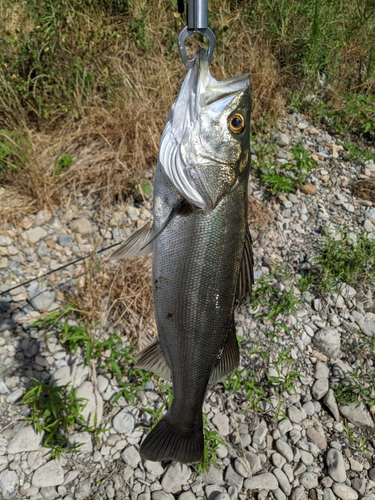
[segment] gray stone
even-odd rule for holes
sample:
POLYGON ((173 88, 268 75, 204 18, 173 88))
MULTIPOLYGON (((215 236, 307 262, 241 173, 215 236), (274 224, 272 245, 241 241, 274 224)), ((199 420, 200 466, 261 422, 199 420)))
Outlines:
POLYGON ((41 467, 36 470, 32 478, 32 485, 40 488, 53 486, 57 486, 63 484, 64 480, 64 471, 60 463, 56 460, 51 460, 41 467))
POLYGON ((7 236, 1 235, 0 236, 0 246, 9 246, 13 243, 11 238, 7 236))
POLYGON ((35 470, 39 468, 42 464, 43 460, 41 452, 37 451, 32 452, 28 453, 27 461, 28 465, 31 470, 35 470))
POLYGON ((56 370, 52 375, 50 380, 50 384, 56 381, 56 385, 61 386, 70 383, 70 387, 78 388, 88 377, 90 372, 88 366, 84 366, 83 363, 80 364, 76 363, 69 366, 64 366, 56 370))
POLYGON ((302 422, 305 418, 306 420, 307 415, 304 409, 302 408, 297 408, 297 407, 293 405, 289 407, 287 411, 290 421, 298 424, 302 422))
POLYGON ((173 496, 169 493, 167 493, 161 490, 157 490, 152 492, 151 497, 152 500, 175 500, 173 496))
MULTIPOLYGON (((196 500, 196 496, 194 495, 192 491, 185 491, 179 495, 178 500, 196 500)), ((216 500, 221 498, 220 496, 223 493, 220 493, 219 496, 216 497, 215 498, 216 500)), ((228 495, 227 494, 228 498, 227 500, 230 500, 228 495)), ((223 496, 222 500, 225 500, 223 496)))
POLYGON ((272 458, 273 465, 278 468, 282 468, 285 463, 286 463, 286 459, 280 454, 276 452, 277 453, 273 453, 271 458, 272 458))
POLYGON ((307 415, 308 416, 312 416, 315 412, 315 407, 313 402, 312 401, 308 401, 302 405, 302 407, 305 411, 307 415))
POLYGON ((244 458, 240 457, 239 457, 235 459, 234 464, 234 468, 237 473, 241 476, 246 479, 251 473, 250 465, 249 464, 244 458))
POLYGON ((101 392, 101 394, 105 392, 107 388, 109 383, 109 379, 105 376, 100 374, 97 378, 97 387, 100 394, 101 392))
POLYGON ((87 480, 79 481, 75 493, 74 500, 87 500, 92 490, 91 480, 89 479, 85 479, 87 480))
POLYGON ((0 332, 3 332, 7 330, 15 330, 17 327, 17 323, 11 318, 1 318, 0 321, 0 332))
POLYGON ((59 495, 55 488, 53 487, 47 487, 45 488, 41 488, 40 493, 45 500, 52 500, 56 499, 59 495))
POLYGON ((77 390, 76 394, 77 398, 82 398, 86 406, 82 409, 81 414, 85 420, 88 426, 99 426, 101 422, 103 414, 103 401, 98 391, 93 388, 92 382, 86 381, 81 384, 77 390))
POLYGON ((78 452, 86 454, 92 453, 93 449, 93 441, 91 432, 76 432, 69 436, 68 441, 68 446, 74 447, 76 444, 78 452))
POLYGON ((323 500, 336 500, 336 498, 334 494, 330 488, 325 488, 323 491, 323 500))
POLYGON ((293 460, 293 452, 289 444, 280 439, 276 441, 275 445, 276 449, 288 462, 292 462, 293 460))
POLYGON ((291 492, 291 486, 287 477, 284 472, 280 469, 279 468, 275 468, 272 472, 273 474, 276 478, 279 484, 280 489, 282 490, 288 498, 291 492))
POLYGON ((306 465, 307 466, 311 465, 314 461, 314 456, 310 453, 307 451, 301 449, 300 452, 301 459, 302 463, 306 465))
POLYGON ((231 465, 229 465, 226 471, 225 478, 226 483, 230 486, 236 487, 238 491, 240 491, 242 487, 243 483, 243 477, 235 472, 235 471, 231 465))
POLYGON ((368 410, 363 402, 358 403, 353 403, 349 405, 344 405, 340 406, 339 410, 342 415, 354 425, 363 428, 374 428, 374 423, 368 410))
MULTIPOLYGON (((213 495, 213 500, 231 500, 230 495, 229 497, 228 493, 221 492, 214 496, 213 495)), ((179 496, 178 500, 180 500, 181 496, 179 496)))
POLYGON ((167 470, 163 478, 161 483, 163 490, 169 493, 175 493, 181 490, 182 486, 187 484, 191 474, 191 470, 184 464, 178 463, 172 463, 167 470))
POLYGON ((253 475, 260 471, 262 468, 260 457, 256 454, 252 452, 245 452, 245 455, 248 462, 250 466, 251 474, 253 475))
POLYGON ((288 146, 290 143, 290 138, 287 134, 283 133, 280 133, 276 138, 276 144, 281 147, 288 146))
POLYGON ((332 491, 333 489, 334 494, 342 500, 357 500, 358 498, 358 494, 354 489, 349 486, 345 484, 334 483, 332 486, 332 491))
POLYGON ((286 435, 289 432, 293 429, 293 426, 289 419, 285 418, 278 423, 278 428, 282 436, 286 435))
POLYGON ((19 479, 15 471, 7 469, 0 473, 0 492, 1 490, 3 500, 7 500, 11 499, 15 497, 18 491, 19 485, 19 479))
POLYGON ((271 473, 263 473, 252 477, 245 480, 244 485, 245 490, 276 490, 278 487, 278 482, 275 476, 271 473))
POLYGON ((366 490, 366 480, 362 478, 356 477, 352 479, 351 484, 351 485, 360 495, 364 495, 366 490))
POLYGON ((113 419, 112 424, 115 431, 119 434, 123 434, 130 437, 134 430, 135 420, 130 410, 126 409, 121 410, 113 419))
POLYGON ((253 444, 260 445, 263 443, 268 430, 266 422, 262 420, 259 425, 257 429, 255 431, 253 435, 253 439, 252 440, 253 444))
POLYGON ((22 236, 23 236, 25 240, 33 244, 36 243, 47 236, 47 231, 41 227, 37 226, 38 227, 31 228, 23 232, 22 236))
POLYGON ((327 448, 327 441, 325 437, 319 432, 311 426, 308 426, 306 430, 306 434, 309 439, 317 445, 320 450, 323 450, 327 448))
POLYGON ((13 437, 9 443, 7 449, 8 454, 13 454, 38 450, 38 449, 41 444, 43 436, 43 432, 39 434, 35 429, 33 425, 27 425, 19 430, 13 437))
POLYGON ((19 388, 14 391, 6 397, 6 402, 9 403, 13 403, 15 402, 22 397, 25 392, 25 390, 21 388, 19 388))
POLYGON ((136 468, 141 460, 140 454, 139 453, 135 447, 136 446, 130 446, 126 448, 125 448, 121 454, 121 457, 125 463, 134 469, 136 468))
POLYGON ((339 356, 340 352, 341 342, 340 338, 340 334, 335 328, 331 327, 327 327, 321 329, 316 332, 312 340, 315 347, 323 354, 330 358, 334 358, 339 356))
POLYGON ((317 400, 319 400, 323 398, 328 391, 329 389, 329 383, 328 379, 324 378, 323 378, 316 380, 316 381, 312 387, 311 392, 313 397, 317 400))
POLYGON ((337 403, 332 389, 329 389, 327 393, 323 398, 323 402, 327 407, 330 411, 337 422, 340 420, 340 415, 337 403))
POLYGON ((291 493, 290 500, 308 500, 308 496, 305 490, 302 486, 294 487, 291 493))
POLYGON ((277 489, 273 491, 273 495, 275 499, 276 500, 286 500, 287 498, 287 497, 282 490, 278 488, 279 489, 277 489))
POLYGON ((91 222, 86 218, 82 217, 72 221, 70 224, 70 227, 73 232, 76 232, 82 235, 87 235, 91 234, 93 230, 91 222))
POLYGON ((307 490, 309 490, 318 486, 318 478, 316 474, 312 472, 304 472, 304 473, 300 475, 299 480, 300 484, 304 486, 307 490))
POLYGON ((29 285, 28 290, 28 296, 29 300, 33 306, 41 312, 48 311, 55 299, 56 293, 53 291, 48 290, 45 284, 34 281, 29 285))
POLYGON ((221 436, 225 436, 229 435, 230 431, 229 425, 229 421, 228 416, 224 414, 219 412, 217 413, 216 413, 212 419, 212 423, 215 425, 218 430, 218 431, 221 436))
POLYGON ((342 455, 340 451, 335 449, 329 449, 327 453, 326 460, 327 468, 329 476, 336 482, 341 483, 345 482, 346 478, 345 462, 342 455))
POLYGON ((72 244, 73 240, 72 236, 67 234, 62 234, 61 236, 60 234, 58 241, 61 246, 64 247, 70 246, 72 244))
POLYGON ((368 472, 368 476, 370 480, 375 482, 375 468, 371 468, 368 472))
POLYGON ((160 462, 155 462, 146 460, 145 462, 144 460, 144 465, 147 471, 157 477, 161 475, 164 471, 164 469, 161 464, 160 462))

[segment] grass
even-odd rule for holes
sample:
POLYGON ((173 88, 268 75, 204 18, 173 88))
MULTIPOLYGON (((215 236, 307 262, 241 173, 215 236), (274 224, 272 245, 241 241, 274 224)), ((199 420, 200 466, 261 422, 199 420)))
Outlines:
MULTIPOLYGON (((4 138, 0 143, 0 181, 7 186, 7 202, 0 207, 3 219, 19 217, 28 212, 63 202, 67 186, 71 195, 86 187, 99 195, 104 206, 135 193, 135 187, 148 182, 150 169, 155 165, 159 140, 168 110, 179 89, 185 71, 177 50, 177 35, 186 22, 176 12, 176 3, 165 0, 122 2, 115 0, 56 1, 46 0, 1 0, 2 13, 0 27, 0 126, 4 138), (20 144, 17 138, 27 138, 27 144, 20 144)), ((375 8, 370 0, 352 2, 345 0, 335 3, 318 0, 304 0, 300 2, 225 1, 213 0, 210 5, 210 24, 216 35, 217 46, 212 66, 213 75, 220 79, 246 72, 252 73, 253 124, 256 129, 266 128, 288 104, 305 110, 308 95, 315 95, 321 119, 328 115, 337 127, 346 124, 356 132, 369 136, 373 135, 375 48, 372 34, 375 27, 375 8)), ((289 165, 281 173, 271 164, 264 177, 274 191, 291 191, 294 177, 302 171, 289 165)), ((189 40, 188 51, 195 50, 198 42, 189 40)))
POLYGON ((79 445, 72 447, 68 445, 69 436, 73 430, 88 431, 92 432, 96 435, 104 431, 96 428, 88 427, 82 414, 82 410, 86 407, 85 398, 77 398, 76 393, 77 389, 69 387, 69 384, 58 386, 55 384, 45 384, 36 379, 32 379, 34 383, 33 387, 26 392, 21 401, 22 404, 31 406, 31 415, 24 420, 33 422, 38 433, 43 433, 43 445, 51 449, 51 457, 56 456, 58 459, 63 451, 79 451, 79 445))
POLYGON ((254 149, 257 153, 257 159, 255 166, 262 182, 264 182, 273 195, 280 192, 288 194, 296 190, 298 186, 305 183, 307 177, 311 170, 317 166, 317 162, 311 158, 303 143, 297 143, 289 150, 292 156, 292 160, 281 164, 275 159, 276 150, 274 146, 269 147, 259 146, 255 145, 254 149))
POLYGON ((329 234, 320 241, 316 261, 322 272, 318 279, 315 280, 315 284, 323 291, 327 291, 337 289, 341 283, 346 283, 353 286, 366 284, 375 282, 375 241, 366 235, 358 234, 356 241, 353 241, 344 230, 339 230, 340 239, 336 239, 329 234))

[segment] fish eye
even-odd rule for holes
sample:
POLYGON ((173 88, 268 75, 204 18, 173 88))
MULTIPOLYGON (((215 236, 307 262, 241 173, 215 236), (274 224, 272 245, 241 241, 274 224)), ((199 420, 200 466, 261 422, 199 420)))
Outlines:
POLYGON ((245 122, 244 117, 240 114, 234 114, 229 120, 229 127, 231 131, 238 134, 238 133, 242 132, 245 126, 245 122))

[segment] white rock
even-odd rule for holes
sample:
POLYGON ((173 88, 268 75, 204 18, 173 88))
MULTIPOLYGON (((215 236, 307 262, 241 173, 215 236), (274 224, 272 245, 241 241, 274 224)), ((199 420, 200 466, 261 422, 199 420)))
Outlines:
POLYGON ((212 423, 217 427, 218 431, 221 436, 225 436, 229 435, 230 431, 229 422, 228 416, 220 412, 217 412, 212 419, 212 423))
POLYGON ((51 376, 50 383, 52 383, 56 381, 56 385, 61 386, 70 383, 70 387, 78 388, 84 381, 88 378, 90 371, 88 366, 84 366, 83 363, 76 363, 69 366, 64 366, 56 370, 51 376))
POLYGON ((15 471, 10 470, 6 469, 0 473, 0 492, 1 490, 3 500, 7 500, 11 499, 15 497, 17 493, 19 485, 19 479, 15 471))
POLYGON ((335 495, 342 500, 357 500, 358 498, 358 494, 354 489, 350 487, 345 484, 334 483, 332 486, 332 489, 335 495))
POLYGON ((77 445, 77 452, 87 454, 92 453, 93 449, 93 438, 91 432, 84 432, 76 432, 69 436, 68 441, 68 446, 74 447, 73 446, 77 445))
POLYGON ((13 437, 9 443, 7 449, 8 454, 13 454, 38 450, 38 449, 41 444, 43 436, 43 432, 39 434, 35 429, 33 425, 27 425, 19 430, 13 437))
POLYGON ((164 471, 164 469, 161 464, 160 462, 155 462, 146 460, 145 462, 144 460, 144 465, 147 471, 157 477, 161 475, 164 471))
POLYGON ((275 445, 276 449, 288 462, 292 462, 293 460, 293 452, 289 444, 282 440, 280 439, 276 441, 275 445))
POLYGON ((316 381, 311 390, 312 396, 317 400, 319 400, 323 398, 328 391, 329 389, 329 382, 327 378, 322 378, 317 380, 316 381))
POLYGON ((24 239, 33 244, 36 243, 47 236, 47 231, 41 227, 37 226, 38 227, 31 228, 25 231, 24 231, 22 235, 24 239))
POLYGON ((245 490, 276 490, 278 487, 278 482, 275 476, 271 473, 264 473, 245 480, 244 485, 245 490))
POLYGON ((63 484, 64 480, 64 471, 60 463, 56 460, 51 460, 41 467, 36 470, 32 478, 32 485, 40 488, 52 486, 57 486, 63 484))
POLYGON ((340 451, 336 449, 329 449, 327 453, 326 460, 328 472, 329 476, 337 483, 341 483, 345 482, 346 478, 345 462, 342 455, 340 451))
POLYGON ((76 394, 77 398, 82 398, 88 400, 82 402, 87 404, 86 405, 81 412, 86 421, 88 426, 98 426, 101 422, 103 414, 103 401, 98 391, 94 389, 92 383, 88 381, 84 381, 77 390, 76 394))
POLYGON ((321 329, 316 332, 312 340, 314 345, 320 352, 328 357, 333 358, 338 357, 340 352, 341 343, 340 338, 340 333, 334 328, 330 327, 326 327, 321 329))
POLYGON ((137 450, 134 446, 130 446, 126 448, 125 448, 121 454, 121 457, 125 463, 134 469, 136 468, 141 460, 141 458, 137 450))
POLYGON ((112 424, 115 431, 119 434, 123 434, 130 437, 134 429, 135 420, 130 410, 126 409, 121 410, 113 419, 112 424))
POLYGON ((161 484, 164 491, 174 493, 180 490, 183 485, 187 484, 191 474, 191 470, 185 464, 177 463, 173 463, 167 470, 164 476, 161 484))
POLYGON ((374 423, 369 412, 363 402, 357 403, 356 402, 349 405, 343 405, 339 407, 339 412, 353 424, 359 427, 364 428, 374 428, 374 423))
POLYGON ((91 222, 86 218, 82 217, 77 219, 76 219, 71 222, 70 225, 71 230, 80 234, 85 235, 91 234, 93 230, 91 222))

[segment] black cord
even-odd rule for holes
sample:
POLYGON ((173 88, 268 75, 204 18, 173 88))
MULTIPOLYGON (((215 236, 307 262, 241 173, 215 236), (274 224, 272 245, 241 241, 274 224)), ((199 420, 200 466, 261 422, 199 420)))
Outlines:
MULTIPOLYGON (((88 255, 77 259, 62 266, 54 270, 49 271, 44 274, 43 275, 36 278, 33 278, 25 282, 19 284, 2 292, 0 292, 0 296, 4 295, 9 292, 17 288, 28 284, 34 281, 38 280, 63 269, 75 264, 95 254, 93 253, 92 253, 88 255)), ((103 252, 118 245, 123 242, 118 242, 111 245, 96 252, 98 254, 103 252)))

